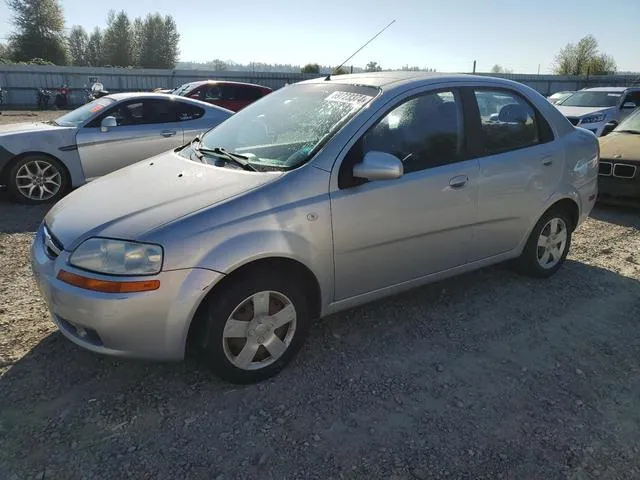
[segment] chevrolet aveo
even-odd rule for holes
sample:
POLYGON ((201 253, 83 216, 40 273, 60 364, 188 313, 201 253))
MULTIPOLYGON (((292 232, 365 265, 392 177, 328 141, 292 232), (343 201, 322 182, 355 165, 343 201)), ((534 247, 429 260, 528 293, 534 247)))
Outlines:
POLYGON ((412 72, 382 72, 312 80, 285 87, 259 100, 188 144, 105 176, 71 193, 52 208, 38 230, 32 248, 32 267, 55 324, 68 339, 85 348, 104 354, 162 360, 178 360, 193 350, 222 378, 237 383, 257 382, 279 372, 300 348, 314 319, 413 287, 511 259, 523 273, 548 278, 560 268, 568 252, 573 231, 591 211, 597 192, 599 146, 593 133, 575 127, 541 95, 526 86, 506 80, 483 77, 431 75, 412 72))

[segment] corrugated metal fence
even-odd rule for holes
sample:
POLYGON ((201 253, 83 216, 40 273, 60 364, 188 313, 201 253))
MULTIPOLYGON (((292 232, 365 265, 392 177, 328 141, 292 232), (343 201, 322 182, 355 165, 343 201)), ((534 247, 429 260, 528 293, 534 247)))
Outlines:
MULTIPOLYGON (((306 79, 318 77, 318 74, 310 74, 278 72, 224 72, 189 70, 169 70, 48 66, 0 64, 0 86, 4 91, 4 106, 31 106, 36 104, 36 92, 38 88, 47 88, 55 93, 65 82, 71 89, 71 104, 83 104, 84 88, 88 85, 90 77, 97 77, 110 92, 130 91, 148 91, 158 87, 171 88, 187 82, 205 79, 231 80, 259 84, 275 89, 282 87, 287 83, 293 83, 306 79)), ((548 75, 507 74, 499 76, 521 82, 546 95, 563 90, 576 90, 581 88, 597 86, 629 86, 639 81, 640 77, 635 75, 627 75, 576 77, 548 75)))

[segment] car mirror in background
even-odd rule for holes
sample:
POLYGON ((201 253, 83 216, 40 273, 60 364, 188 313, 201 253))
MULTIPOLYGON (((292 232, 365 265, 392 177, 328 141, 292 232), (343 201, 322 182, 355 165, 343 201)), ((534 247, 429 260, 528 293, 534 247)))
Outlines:
POLYGON ((362 162, 354 166, 353 171, 354 177, 372 181, 377 180, 388 180, 400 178, 403 174, 403 165, 400 159, 389 153, 378 151, 371 151, 366 153, 362 162))
POLYGON ((632 102, 625 102, 622 106, 623 109, 634 109, 637 107, 636 103, 632 102))
POLYGON ((108 117, 103 118, 101 122, 101 132, 107 133, 111 128, 113 128, 117 126, 117 121, 115 117, 111 116, 106 116, 108 117))

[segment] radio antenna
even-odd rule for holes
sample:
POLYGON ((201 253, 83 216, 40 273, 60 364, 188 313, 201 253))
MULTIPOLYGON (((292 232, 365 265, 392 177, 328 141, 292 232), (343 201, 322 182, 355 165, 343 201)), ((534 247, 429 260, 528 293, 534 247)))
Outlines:
POLYGON ((376 34, 344 61, 340 65, 327 75, 325 81, 331 80, 331 74, 338 70, 348 62, 352 58, 363 49, 376 38, 394 23, 397 20, 393 20, 376 34))

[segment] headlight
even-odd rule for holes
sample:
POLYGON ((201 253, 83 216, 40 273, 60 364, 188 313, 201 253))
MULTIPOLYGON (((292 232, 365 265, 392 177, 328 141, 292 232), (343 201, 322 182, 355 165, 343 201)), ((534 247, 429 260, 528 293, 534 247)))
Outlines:
POLYGON ((606 114, 595 114, 597 115, 593 115, 586 117, 582 118, 581 122, 582 124, 587 123, 595 123, 600 122, 605 120, 606 116, 606 114))
POLYGON ((147 275, 159 273, 162 267, 163 255, 162 247, 157 245, 94 237, 87 240, 74 250, 69 260, 70 264, 79 268, 104 274, 129 276, 130 275, 147 275))

